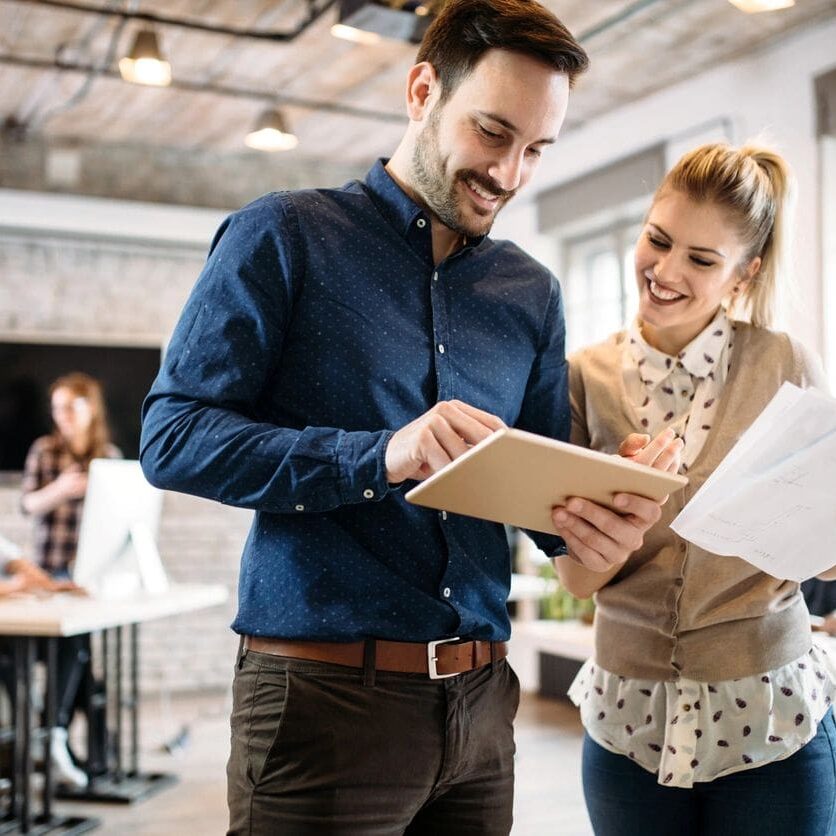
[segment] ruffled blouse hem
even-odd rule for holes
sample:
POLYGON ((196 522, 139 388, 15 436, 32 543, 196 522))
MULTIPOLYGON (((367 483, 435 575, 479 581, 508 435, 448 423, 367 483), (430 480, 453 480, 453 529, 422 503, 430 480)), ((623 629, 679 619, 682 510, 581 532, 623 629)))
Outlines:
POLYGON ((815 737, 819 724, 836 698, 836 663, 827 650, 814 644, 807 654, 773 671, 741 679, 709 683, 682 678, 671 683, 628 679, 601 668, 593 659, 586 662, 569 689, 569 697, 580 709, 582 722, 591 738, 611 752, 626 756, 648 771, 658 775, 659 784, 684 788, 788 758, 815 737))

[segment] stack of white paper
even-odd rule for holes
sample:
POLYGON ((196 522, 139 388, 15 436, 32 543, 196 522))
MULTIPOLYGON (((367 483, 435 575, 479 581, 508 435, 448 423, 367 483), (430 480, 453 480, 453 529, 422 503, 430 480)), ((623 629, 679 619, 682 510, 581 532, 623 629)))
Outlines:
POLYGON ((836 400, 814 390, 802 390, 787 382, 673 522, 671 528, 686 540, 717 554, 739 556, 774 577, 801 581, 836 565, 836 400))

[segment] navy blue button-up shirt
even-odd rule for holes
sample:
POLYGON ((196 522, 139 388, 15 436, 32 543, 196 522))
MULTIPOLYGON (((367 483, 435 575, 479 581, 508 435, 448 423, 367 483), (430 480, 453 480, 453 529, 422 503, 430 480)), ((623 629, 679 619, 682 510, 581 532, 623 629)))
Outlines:
MULTIPOLYGON (((429 217, 392 180, 379 161, 363 182, 353 181, 341 188, 268 194, 230 216, 218 230, 204 269, 184 309, 144 408, 141 459, 147 478, 158 487, 194 494, 257 511, 243 554, 239 586, 239 611, 232 627, 239 633, 301 639, 349 641, 370 637, 421 642, 451 636, 504 640, 511 631, 506 609, 512 567, 505 532, 501 525, 413 506, 403 499, 406 486, 390 487, 386 481, 385 450, 392 433, 442 400, 458 399, 495 414, 511 425, 566 441, 570 425, 561 295, 555 277, 513 244, 477 238, 434 267, 429 217)), ((538 544, 552 554, 563 544, 558 538, 539 535, 538 544)))

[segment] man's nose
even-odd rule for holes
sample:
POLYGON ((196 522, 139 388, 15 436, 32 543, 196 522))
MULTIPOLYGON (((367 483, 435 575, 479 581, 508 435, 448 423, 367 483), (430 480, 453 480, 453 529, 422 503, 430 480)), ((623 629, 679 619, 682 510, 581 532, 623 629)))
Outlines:
POLYGON ((521 184, 524 161, 524 151, 510 150, 497 160, 489 170, 489 174, 504 191, 511 192, 516 191, 521 184))

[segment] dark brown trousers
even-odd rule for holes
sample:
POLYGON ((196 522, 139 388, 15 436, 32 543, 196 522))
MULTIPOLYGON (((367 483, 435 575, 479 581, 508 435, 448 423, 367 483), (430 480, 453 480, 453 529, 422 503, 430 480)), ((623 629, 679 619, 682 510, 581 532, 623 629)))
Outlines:
POLYGON ((262 836, 308 834, 442 836, 507 836, 512 822, 514 740, 512 726, 519 700, 519 682, 505 660, 448 679, 433 681, 422 675, 377 672, 371 683, 362 671, 326 663, 296 660, 245 650, 235 670, 231 724, 231 754, 228 767, 229 836, 262 836))

